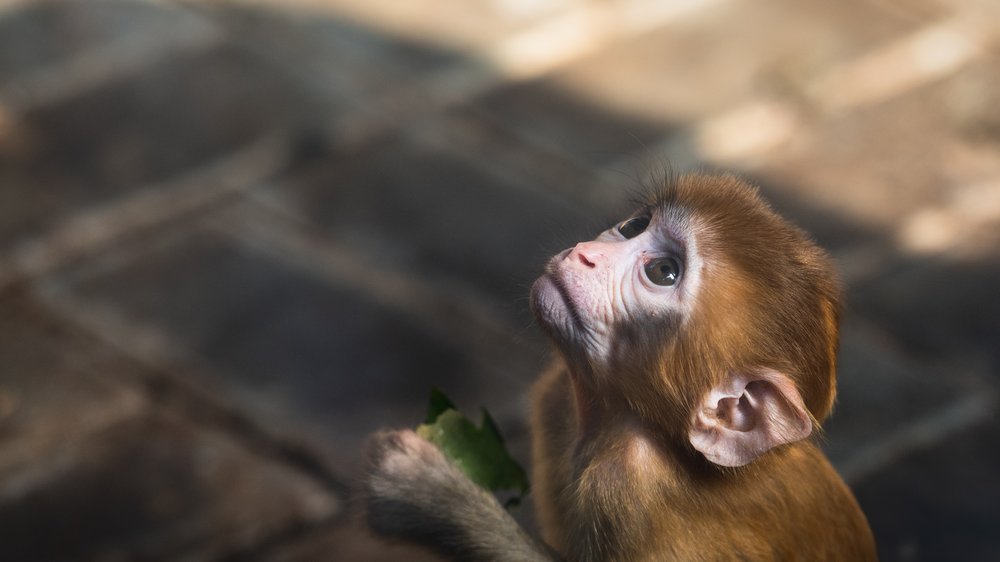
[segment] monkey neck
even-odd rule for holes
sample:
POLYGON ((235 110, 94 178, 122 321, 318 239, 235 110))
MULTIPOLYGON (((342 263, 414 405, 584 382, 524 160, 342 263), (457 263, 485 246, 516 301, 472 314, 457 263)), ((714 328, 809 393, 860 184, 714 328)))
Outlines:
MULTIPOLYGON (((631 373, 609 372, 599 373, 590 368, 576 368, 565 362, 563 368, 567 378, 574 412, 575 434, 578 446, 583 446, 602 434, 609 428, 627 428, 647 434, 656 442, 665 442, 674 437, 660 420, 644 415, 645 410, 656 412, 654 408, 646 408, 643 403, 654 393, 636 385, 632 388, 625 388, 620 382, 630 380, 635 381, 640 378, 631 373)), ((656 394, 656 400, 662 400, 662 395, 656 394)))
POLYGON ((594 417, 598 409, 594 395, 578 377, 569 372, 569 378, 573 399, 573 403, 575 410, 575 416, 577 423, 577 431, 579 436, 586 436, 591 434, 595 427, 594 422, 594 417))
POLYGON ((667 446, 668 436, 640 416, 626 396, 612 384, 594 384, 594 378, 581 376, 566 368, 574 415, 574 454, 577 466, 586 466, 606 456, 612 458, 624 454, 633 461, 631 466, 640 466, 663 455, 667 446))
POLYGON ((589 443, 609 425, 626 417, 628 410, 622 406, 620 395, 607 385, 598 385, 593 382, 597 379, 591 371, 584 372, 571 368, 567 368, 568 377, 572 394, 575 415, 578 445, 589 443))

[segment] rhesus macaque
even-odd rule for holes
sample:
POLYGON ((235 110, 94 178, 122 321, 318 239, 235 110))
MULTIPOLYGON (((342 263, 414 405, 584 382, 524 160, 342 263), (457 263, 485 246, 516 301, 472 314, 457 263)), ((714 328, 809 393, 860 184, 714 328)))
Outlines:
POLYGON ((553 257, 531 291, 531 304, 537 320, 554 343, 558 358, 533 389, 533 491, 544 542, 528 537, 492 496, 468 481, 434 446, 409 431, 379 433, 371 444, 367 504, 369 523, 378 534, 419 542, 455 560, 657 561, 662 560, 875 560, 873 536, 853 496, 812 439, 834 403, 840 291, 829 259, 804 233, 775 214, 752 187, 732 176, 692 175, 674 179, 629 218, 610 229, 553 257))

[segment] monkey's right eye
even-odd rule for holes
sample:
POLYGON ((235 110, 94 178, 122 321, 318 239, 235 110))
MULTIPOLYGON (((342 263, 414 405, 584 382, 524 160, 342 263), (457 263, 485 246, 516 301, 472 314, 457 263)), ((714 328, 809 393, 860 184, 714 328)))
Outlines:
POLYGON ((628 239, 634 238, 643 232, 647 227, 650 221, 645 217, 635 217, 627 220, 620 224, 617 229, 621 235, 628 239))

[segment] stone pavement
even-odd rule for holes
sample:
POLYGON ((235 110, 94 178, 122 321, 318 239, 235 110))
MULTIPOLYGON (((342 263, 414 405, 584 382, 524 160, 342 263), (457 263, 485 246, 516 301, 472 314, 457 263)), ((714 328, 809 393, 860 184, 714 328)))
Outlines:
POLYGON ((869 516, 884 560, 983 560, 1000 558, 1000 421, 997 417, 1000 327, 1000 15, 993 1, 917 0, 906 3, 753 0, 490 1, 232 0, 0 0, 0 558, 7 560, 431 560, 426 553, 374 541, 350 517, 350 495, 364 436, 376 428, 419 422, 430 385, 442 386, 470 413, 483 404, 493 412, 516 454, 526 461, 525 391, 548 352, 526 309, 526 289, 548 254, 619 219, 628 195, 668 161, 677 169, 732 169, 753 178, 780 211, 812 232, 838 258, 848 291, 838 407, 824 444, 869 516))

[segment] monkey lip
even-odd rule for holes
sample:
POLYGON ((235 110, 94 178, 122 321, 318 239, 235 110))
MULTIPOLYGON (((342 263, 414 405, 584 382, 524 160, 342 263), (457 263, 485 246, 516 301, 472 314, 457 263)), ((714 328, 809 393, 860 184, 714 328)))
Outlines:
POLYGON ((544 324, 551 328, 562 323, 558 308, 562 308, 568 318, 570 325, 566 327, 582 333, 585 329, 577 306, 557 269, 550 265, 543 275, 539 277, 532 288, 532 296, 531 303, 536 316, 544 324), (554 301, 553 294, 557 296, 563 307, 558 307, 554 301))

